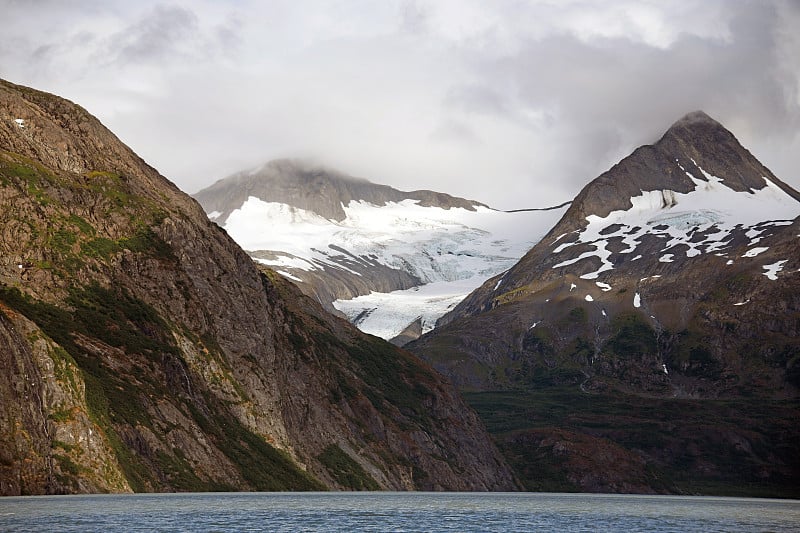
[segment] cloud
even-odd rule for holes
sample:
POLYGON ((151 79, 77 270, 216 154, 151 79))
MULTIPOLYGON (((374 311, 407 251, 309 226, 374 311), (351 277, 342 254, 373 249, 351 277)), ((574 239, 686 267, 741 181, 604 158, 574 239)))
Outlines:
POLYGON ((107 39, 107 50, 103 50, 116 62, 123 64, 156 60, 161 61, 172 56, 183 54, 183 43, 196 37, 198 30, 198 20, 194 13, 187 9, 175 6, 156 5, 154 9, 132 25, 114 34, 107 39))
POLYGON ((196 0, 190 3, 101 1, 75 3, 0 1, 6 22, 0 44, 0 76, 63 95, 89 109, 147 160, 190 193, 219 178, 274 157, 309 156, 347 172, 406 189, 430 188, 477 199, 504 209, 562 202, 638 145, 654 141, 675 120, 690 110, 703 109, 729 127, 749 149, 783 179, 800 187, 800 63, 800 5, 786 1, 713 0, 662 2, 657 0, 502 2, 475 0, 321 1, 196 0))

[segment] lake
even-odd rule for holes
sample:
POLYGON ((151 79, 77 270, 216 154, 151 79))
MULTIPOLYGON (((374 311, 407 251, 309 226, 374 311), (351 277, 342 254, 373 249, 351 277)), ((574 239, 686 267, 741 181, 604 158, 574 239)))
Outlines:
POLYGON ((204 493, 200 494, 155 494, 12 497, 0 498, 0 531, 206 531, 337 532, 370 531, 378 532, 467 531, 494 532, 525 531, 570 531, 579 532, 618 531, 633 532, 800 531, 800 501, 734 498, 662 496, 525 493, 204 493))

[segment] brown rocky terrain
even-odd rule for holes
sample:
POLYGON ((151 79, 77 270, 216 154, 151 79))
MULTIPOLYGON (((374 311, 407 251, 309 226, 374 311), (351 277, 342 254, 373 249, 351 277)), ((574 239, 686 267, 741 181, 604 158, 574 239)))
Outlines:
POLYGON ((81 107, 54 96, 0 80, 0 457, 0 494, 22 494, 125 491, 341 489, 510 490, 517 484, 475 415, 445 381, 416 358, 331 316, 272 271, 260 270, 220 227, 208 221, 200 206, 145 163, 81 107))

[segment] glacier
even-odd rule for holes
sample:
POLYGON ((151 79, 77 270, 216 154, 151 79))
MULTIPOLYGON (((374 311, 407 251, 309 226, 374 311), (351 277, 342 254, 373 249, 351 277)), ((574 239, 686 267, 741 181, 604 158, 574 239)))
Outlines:
POLYGON ((440 317, 488 279, 509 269, 561 218, 568 206, 551 209, 505 212, 478 205, 474 209, 421 206, 418 201, 409 199, 377 205, 362 201, 352 201, 343 207, 347 217, 340 221, 327 219, 313 212, 276 202, 266 202, 252 195, 221 224, 232 238, 258 261, 294 281, 302 280, 304 271, 336 269, 358 277, 358 270, 376 264, 407 272, 419 282, 415 288, 386 292, 373 292, 349 300, 339 299, 332 304, 363 331, 388 339, 395 337, 419 317, 423 332, 430 331, 440 317))

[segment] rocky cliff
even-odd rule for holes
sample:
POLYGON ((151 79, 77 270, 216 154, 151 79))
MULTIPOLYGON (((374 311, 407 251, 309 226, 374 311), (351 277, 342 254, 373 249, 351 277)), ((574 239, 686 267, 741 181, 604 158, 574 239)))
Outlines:
POLYGON ((0 353, 0 493, 9 494, 123 491, 365 489, 498 490, 515 488, 514 480, 475 415, 434 371, 408 353, 359 332, 344 321, 327 314, 272 271, 259 271, 249 257, 217 226, 209 221, 199 205, 151 168, 82 108, 58 97, 2 81, 0 85, 0 353))
POLYGON ((703 113, 695 111, 675 123, 656 144, 641 147, 584 188, 555 227, 509 271, 486 282, 441 320, 441 326, 411 345, 411 349, 453 379, 483 411, 487 424, 503 434, 504 449, 530 471, 527 486, 537 487, 532 466, 519 459, 526 456, 561 465, 571 477, 549 488, 580 490, 732 491, 732 486, 766 487, 782 495, 798 478, 796 431, 781 432, 797 414, 800 367, 800 258, 800 196, 755 159, 724 127, 703 113), (536 402, 550 403, 555 395, 581 406, 592 400, 620 408, 606 411, 591 403, 594 422, 574 420, 575 412, 541 426, 530 417, 498 429, 494 416, 504 416, 505 408, 492 403, 490 391, 523 391, 525 409, 536 411, 536 402), (601 452, 626 459, 608 473, 594 460, 601 452), (734 405, 744 413, 739 421, 726 410, 734 405))

